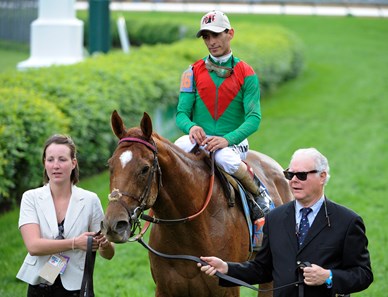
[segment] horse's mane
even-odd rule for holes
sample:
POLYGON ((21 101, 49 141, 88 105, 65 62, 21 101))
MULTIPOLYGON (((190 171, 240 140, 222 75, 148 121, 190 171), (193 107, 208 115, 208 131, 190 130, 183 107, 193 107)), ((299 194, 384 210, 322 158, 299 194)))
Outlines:
POLYGON ((200 164, 203 164, 209 156, 208 155, 204 150, 198 149, 197 149, 192 152, 188 153, 186 152, 182 149, 166 138, 162 136, 155 132, 153 132, 152 135, 153 138, 158 140, 164 144, 166 148, 174 154, 183 157, 195 162, 200 162, 200 164))

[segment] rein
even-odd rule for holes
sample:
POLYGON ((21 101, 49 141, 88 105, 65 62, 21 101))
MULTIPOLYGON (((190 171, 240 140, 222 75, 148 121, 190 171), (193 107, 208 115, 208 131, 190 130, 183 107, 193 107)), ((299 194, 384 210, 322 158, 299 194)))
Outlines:
MULTIPOLYGON (((241 280, 228 275, 217 271, 214 275, 227 281, 235 284, 239 286, 243 286, 258 292, 269 292, 279 290, 291 286, 298 286, 303 284, 305 281, 301 280, 277 287, 270 289, 260 289, 241 280)), ((203 265, 209 265, 208 263, 202 260, 198 257, 190 255, 172 255, 159 252, 150 247, 147 243, 144 242, 140 235, 136 239, 139 243, 149 251, 156 255, 167 259, 178 260, 187 260, 202 264, 203 265)), ((299 286, 302 288, 304 286, 299 286)))
MULTIPOLYGON (((211 199, 214 183, 214 154, 212 153, 210 154, 211 162, 211 168, 210 183, 208 193, 204 204, 200 210, 196 213, 187 217, 178 219, 162 219, 147 215, 143 213, 141 214, 140 218, 148 222, 159 224, 160 223, 164 223, 168 224, 175 223, 184 223, 192 220, 199 216, 207 207, 211 199)), ((154 214, 153 213, 151 208, 150 214, 154 214)))
MULTIPOLYGON (((85 297, 94 297, 93 276, 95 261, 96 255, 96 251, 93 251, 92 248, 93 240, 93 236, 88 236, 87 241, 87 248, 85 261, 84 268, 84 272, 82 281, 81 285, 80 296, 85 297)), ((98 235, 101 231, 97 232, 94 236, 98 235)))

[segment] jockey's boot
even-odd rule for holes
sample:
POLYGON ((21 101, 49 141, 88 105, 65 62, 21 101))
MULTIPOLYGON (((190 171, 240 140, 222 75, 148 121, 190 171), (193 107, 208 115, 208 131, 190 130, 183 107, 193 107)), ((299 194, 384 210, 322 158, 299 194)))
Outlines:
POLYGON ((237 171, 233 175, 241 182, 245 189, 249 191, 253 195, 253 199, 248 199, 248 203, 250 207, 251 213, 251 218, 253 222, 265 216, 270 210, 270 205, 271 199, 265 190, 265 188, 260 186, 260 181, 253 171, 251 173, 248 169, 247 165, 242 161, 237 171))

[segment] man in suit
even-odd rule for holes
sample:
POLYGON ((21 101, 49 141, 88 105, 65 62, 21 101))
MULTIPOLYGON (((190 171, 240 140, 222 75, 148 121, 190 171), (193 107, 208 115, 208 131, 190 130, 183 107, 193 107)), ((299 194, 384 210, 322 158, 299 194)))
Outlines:
MULTIPOLYGON (((373 281, 369 252, 367 248, 368 243, 362 218, 351 210, 327 199, 324 193, 324 188, 330 178, 328 161, 316 148, 298 149, 293 155, 289 167, 284 172, 296 200, 276 208, 265 216, 264 234, 262 247, 258 252, 254 260, 238 263, 227 262, 215 257, 200 257, 210 265, 198 265, 202 271, 209 275, 214 275, 217 271, 242 280, 250 284, 264 283, 274 281, 274 288, 284 286, 284 288, 274 291, 274 296, 279 297, 306 296, 304 297, 343 296, 366 289, 373 281), (286 285, 302 280, 302 286, 286 285)), ((219 285, 226 286, 234 286, 234 284, 221 279, 219 285)))

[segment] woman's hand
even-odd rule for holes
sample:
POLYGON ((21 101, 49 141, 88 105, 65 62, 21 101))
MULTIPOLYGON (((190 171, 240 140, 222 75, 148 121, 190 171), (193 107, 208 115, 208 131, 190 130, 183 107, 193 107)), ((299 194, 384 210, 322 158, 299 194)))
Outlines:
POLYGON ((93 238, 97 241, 98 245, 98 248, 103 249, 105 249, 111 245, 111 244, 105 236, 105 235, 102 234, 102 233, 98 235, 93 238))

